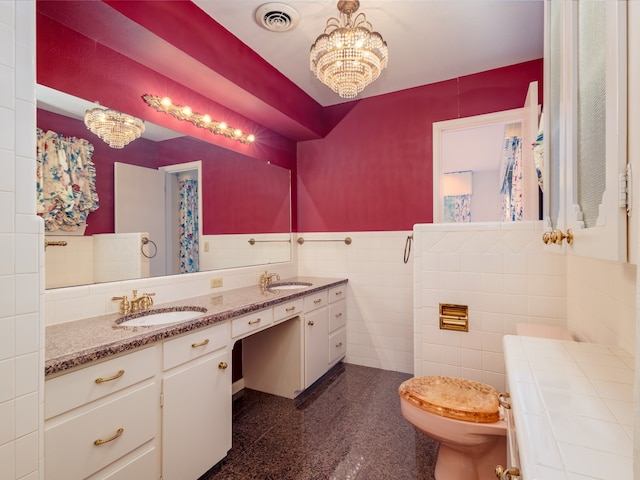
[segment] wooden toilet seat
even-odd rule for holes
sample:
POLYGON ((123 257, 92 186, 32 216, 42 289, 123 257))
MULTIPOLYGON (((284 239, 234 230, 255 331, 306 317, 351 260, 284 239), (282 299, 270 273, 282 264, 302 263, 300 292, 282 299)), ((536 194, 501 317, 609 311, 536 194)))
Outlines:
POLYGON ((399 393, 401 397, 418 407, 430 413, 457 420, 479 423, 493 423, 500 420, 500 415, 498 399, 498 392, 494 387, 482 383, 460 378, 441 376, 424 376, 412 378, 402 383, 399 388, 399 393))

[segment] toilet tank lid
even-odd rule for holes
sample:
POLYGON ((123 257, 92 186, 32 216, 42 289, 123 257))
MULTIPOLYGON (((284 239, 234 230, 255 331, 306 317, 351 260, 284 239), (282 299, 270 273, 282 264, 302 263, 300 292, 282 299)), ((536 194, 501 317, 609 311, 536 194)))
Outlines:
POLYGON ((456 377, 434 376, 426 376, 422 377, 415 377, 402 383, 399 388, 399 393, 402 398, 420 408, 430 413, 457 420, 479 423, 493 423, 500 420, 500 415, 497 390, 493 387, 482 383, 456 377))

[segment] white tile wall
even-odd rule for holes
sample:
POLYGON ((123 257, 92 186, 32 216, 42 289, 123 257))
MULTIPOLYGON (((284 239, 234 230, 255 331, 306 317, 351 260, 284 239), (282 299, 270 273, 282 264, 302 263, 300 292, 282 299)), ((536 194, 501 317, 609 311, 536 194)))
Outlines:
POLYGON ((408 264, 404 264, 403 257, 406 239, 412 232, 370 232, 300 233, 306 242, 302 245, 295 244, 299 275, 348 278, 347 323, 347 348, 346 361, 350 363, 409 373, 413 373, 413 297, 412 293, 413 275, 412 263, 413 253, 408 264), (348 246, 342 240, 349 235, 353 242, 348 246), (339 240, 317 242, 313 240, 339 240))
POLYGON ((0 194, 0 336, 0 432, 0 479, 36 479, 41 477, 39 465, 43 462, 42 444, 43 374, 43 347, 44 323, 41 309, 43 289, 41 254, 43 241, 42 222, 35 214, 35 59, 35 1, 0 0, 0 98, 0 194))
MULTIPOLYGON (((260 276, 265 270, 264 266, 242 268, 196 273, 192 274, 140 279, 46 290, 44 300, 45 324, 60 323, 117 312, 119 303, 111 299, 115 296, 130 295, 133 288, 142 292, 155 292, 154 303, 163 303, 213 293, 221 293, 227 290, 252 285, 258 285, 260 276), (212 290, 209 284, 212 277, 222 277, 224 287, 212 290)), ((282 278, 297 276, 295 263, 284 263, 267 267, 270 272, 279 273, 282 278)))
POLYGON ((291 261, 291 246, 289 234, 238 234, 236 235, 203 235, 200 241, 200 267, 204 270, 210 270, 225 269, 235 265, 255 265, 291 261), (249 243, 250 239, 257 240, 254 244, 249 243), (209 252, 204 251, 207 243, 209 252))
POLYGON ((577 337, 590 342, 621 346, 630 354, 635 355, 636 302, 636 284, 637 266, 633 265, 567 255, 567 309, 568 327, 577 337))
POLYGON ((485 223, 481 224, 442 224, 418 225, 414 226, 415 244, 414 323, 415 375, 447 375, 467 378, 493 385, 501 391, 505 385, 505 375, 502 339, 505 334, 516 334, 516 323, 534 323, 566 327, 565 297, 566 271, 564 255, 555 255, 544 251, 541 236, 542 226, 537 222, 523 222, 518 224, 485 223), (469 332, 446 331, 439 328, 439 303, 463 304, 469 306, 469 332))

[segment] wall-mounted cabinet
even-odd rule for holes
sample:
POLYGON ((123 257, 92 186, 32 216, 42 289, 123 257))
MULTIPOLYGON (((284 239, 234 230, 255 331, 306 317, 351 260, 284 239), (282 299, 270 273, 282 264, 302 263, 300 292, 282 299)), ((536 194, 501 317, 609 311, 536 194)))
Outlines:
POLYGON ((545 126, 545 162, 547 202, 545 206, 548 229, 573 230, 573 243, 567 247, 567 253, 622 262, 627 260, 627 32, 627 2, 582 1, 578 2, 545 2, 545 92, 544 96, 545 126))

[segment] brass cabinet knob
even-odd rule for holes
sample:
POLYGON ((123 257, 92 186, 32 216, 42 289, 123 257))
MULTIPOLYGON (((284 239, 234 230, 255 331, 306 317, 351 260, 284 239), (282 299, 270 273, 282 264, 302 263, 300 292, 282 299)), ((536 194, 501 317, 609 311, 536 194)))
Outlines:
POLYGON ((552 242, 558 245, 562 244, 562 241, 566 239, 568 244, 573 244, 573 234, 571 229, 568 229, 565 235, 561 230, 557 229, 550 233, 552 242))
POLYGON ((542 236, 542 240, 544 244, 548 245, 553 244, 561 245, 562 241, 566 239, 568 244, 573 244, 573 234, 571 229, 568 229, 566 234, 558 229, 554 229, 556 230, 544 232, 542 236))
POLYGON ((218 366, 218 368, 222 370, 227 369, 228 365, 227 362, 221 361, 218 366))
POLYGON ((310 320, 307 322, 308 326, 312 326, 314 325, 314 321, 310 320))

